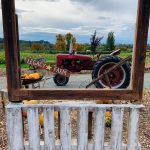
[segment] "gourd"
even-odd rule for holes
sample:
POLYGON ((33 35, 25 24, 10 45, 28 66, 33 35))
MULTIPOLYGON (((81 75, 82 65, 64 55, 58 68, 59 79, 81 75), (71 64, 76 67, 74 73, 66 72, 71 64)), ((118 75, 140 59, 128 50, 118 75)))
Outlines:
POLYGON ((22 75, 22 78, 27 79, 39 79, 40 78, 40 74, 38 73, 34 73, 32 74, 26 74, 22 75))
MULTIPOLYGON (((23 104, 38 104, 40 102, 37 100, 25 100, 24 99, 23 104)), ((22 112, 23 117, 27 118, 25 117, 27 117, 27 112, 25 111, 22 112)))
MULTIPOLYGON (((42 112, 39 116, 39 123, 42 128, 44 124, 44 114, 42 112)), ((54 118, 57 119, 58 119, 58 112, 54 112, 54 118)))

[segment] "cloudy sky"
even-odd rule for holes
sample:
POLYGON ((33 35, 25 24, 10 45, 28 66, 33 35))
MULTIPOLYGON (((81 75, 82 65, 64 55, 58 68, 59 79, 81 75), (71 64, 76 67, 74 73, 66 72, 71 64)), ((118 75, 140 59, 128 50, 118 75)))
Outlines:
MULTIPOLYGON (((98 32, 98 36, 104 36, 103 42, 105 42, 108 32, 113 31, 115 34, 117 43, 133 43, 134 32, 137 4, 137 0, 78 0, 16 0, 16 10, 19 17, 19 25, 20 39, 29 40, 47 40, 53 43, 55 42, 55 37, 57 33, 65 34, 69 32, 73 33, 76 38, 78 42, 84 42, 88 43, 90 40, 91 33, 92 35, 95 30, 98 32)), ((2 23, 1 10, 0 12, 0 37, 3 37, 2 30, 2 23)))

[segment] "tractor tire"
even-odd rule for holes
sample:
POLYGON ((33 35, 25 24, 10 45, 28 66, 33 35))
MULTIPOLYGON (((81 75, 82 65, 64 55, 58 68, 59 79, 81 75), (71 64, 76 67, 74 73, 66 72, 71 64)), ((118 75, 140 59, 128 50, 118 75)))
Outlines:
POLYGON ((65 77, 59 74, 57 74, 53 77, 54 83, 58 86, 64 86, 68 83, 69 79, 69 77, 65 77))
MULTIPOLYGON (((129 86, 130 82, 130 76, 131 68, 128 62, 117 68, 108 74, 109 84, 110 82, 111 88, 115 89, 122 88, 127 88, 129 86)), ((99 61, 97 61, 93 67, 92 76, 92 78, 93 80, 97 78, 107 70, 113 66, 121 61, 121 59, 119 57, 115 56, 104 56, 106 57, 102 57, 99 61)), ((96 88, 105 88, 109 87, 108 83, 105 78, 103 78, 95 83, 96 88)))

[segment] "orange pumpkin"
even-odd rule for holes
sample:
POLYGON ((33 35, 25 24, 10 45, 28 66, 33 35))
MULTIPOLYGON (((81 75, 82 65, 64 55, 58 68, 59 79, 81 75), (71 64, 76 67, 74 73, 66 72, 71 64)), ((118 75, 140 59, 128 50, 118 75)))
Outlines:
POLYGON ((96 103, 99 104, 112 104, 112 100, 96 100, 96 103))
POLYGON ((111 113, 108 111, 105 112, 105 117, 108 118, 106 117, 110 118, 111 117, 111 113))
POLYGON ((39 73, 27 74, 25 72, 25 74, 21 76, 25 79, 39 79, 40 78, 40 74, 39 73))
MULTIPOLYGON (((24 99, 23 104, 38 104, 40 102, 36 100, 25 100, 24 99)), ((27 117, 27 112, 25 111, 22 112, 23 117, 27 118, 25 117, 27 117)))
POLYGON ((39 122, 40 126, 44 127, 43 126, 44 122, 44 114, 42 114, 44 113, 40 114, 39 118, 39 122))
MULTIPOLYGON (((39 115, 39 123, 42 128, 44 124, 44 114, 43 113, 39 115)), ((57 119, 58 119, 58 112, 54 112, 54 118, 57 119)))

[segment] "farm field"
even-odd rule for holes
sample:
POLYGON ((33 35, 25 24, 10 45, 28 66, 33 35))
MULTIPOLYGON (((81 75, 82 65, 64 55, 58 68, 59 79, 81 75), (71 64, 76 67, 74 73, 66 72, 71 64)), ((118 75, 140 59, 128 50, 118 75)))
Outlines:
MULTIPOLYGON (((27 51, 29 52, 21 52, 20 55, 20 61, 22 68, 28 68, 28 66, 29 65, 25 64, 25 59, 28 57, 35 58, 33 59, 41 57, 45 58, 47 63, 49 63, 53 65, 54 64, 56 64, 56 55, 58 54, 52 54, 41 52, 43 53, 35 53, 31 52, 27 51)), ((5 56, 4 51, 0 50, 0 68, 5 68, 5 56)), ((119 56, 123 58, 124 58, 128 56, 133 54, 130 52, 125 52, 123 50, 119 56)), ((146 54, 146 63, 148 63, 149 65, 150 61, 150 50, 148 50, 146 54)), ((89 53, 88 55, 90 55, 89 53)), ((92 55, 91 56, 92 58, 92 55)))

